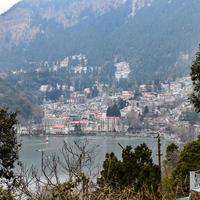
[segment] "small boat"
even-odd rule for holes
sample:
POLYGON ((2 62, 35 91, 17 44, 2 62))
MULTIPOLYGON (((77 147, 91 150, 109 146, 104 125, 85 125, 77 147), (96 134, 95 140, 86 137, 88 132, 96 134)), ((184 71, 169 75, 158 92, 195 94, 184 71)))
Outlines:
POLYGON ((36 149, 37 152, 45 152, 47 150, 45 149, 36 149))
POLYGON ((47 135, 45 139, 46 143, 48 143, 49 139, 47 135))
POLYGON ((41 149, 36 149, 35 151, 39 152, 43 152, 43 150, 41 149))

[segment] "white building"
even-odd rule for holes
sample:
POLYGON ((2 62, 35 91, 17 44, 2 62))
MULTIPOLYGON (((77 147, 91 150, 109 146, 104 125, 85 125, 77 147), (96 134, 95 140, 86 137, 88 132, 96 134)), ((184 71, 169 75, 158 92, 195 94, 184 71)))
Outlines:
POLYGON ((115 66, 116 68, 115 77, 117 80, 122 79, 127 79, 130 73, 130 67, 129 63, 125 62, 119 62, 121 63, 116 63, 115 66))

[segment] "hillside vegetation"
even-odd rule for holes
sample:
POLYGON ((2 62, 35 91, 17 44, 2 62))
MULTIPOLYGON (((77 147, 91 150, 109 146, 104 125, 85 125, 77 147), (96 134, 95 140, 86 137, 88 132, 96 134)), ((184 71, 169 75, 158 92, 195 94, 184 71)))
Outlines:
POLYGON ((98 66, 103 66, 106 62, 121 61, 125 61, 129 63, 131 67, 131 78, 137 80, 144 81, 162 77, 162 79, 168 78, 173 76, 180 76, 189 72, 188 67, 197 48, 200 38, 200 30, 199 23, 200 13, 198 9, 200 6, 200 2, 195 0, 175 0, 171 1, 155 0, 139 0, 135 1, 131 0, 110 0, 105 2, 97 0, 93 1, 54 1, 41 1, 25 0, 18 4, 9 11, 0 17, 0 37, 1 41, 0 56, 0 67, 22 67, 35 66, 42 61, 54 62, 62 59, 66 56, 82 53, 87 56, 89 65, 98 66))

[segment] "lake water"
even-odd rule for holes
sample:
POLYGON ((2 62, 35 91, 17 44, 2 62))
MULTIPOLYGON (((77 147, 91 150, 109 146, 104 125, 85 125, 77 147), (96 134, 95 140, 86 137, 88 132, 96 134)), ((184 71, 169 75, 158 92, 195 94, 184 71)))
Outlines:
MULTIPOLYGON (((142 143, 146 143, 152 151, 152 156, 155 163, 157 163, 157 138, 144 138, 126 137, 122 137, 100 136, 92 136, 84 137, 86 136, 81 137, 75 136, 65 136, 61 137, 55 136, 50 136, 47 143, 45 136, 38 137, 32 136, 33 137, 27 136, 22 136, 21 141, 22 145, 20 153, 20 159, 27 167, 34 166, 39 169, 41 166, 41 160, 42 150, 46 154, 56 153, 59 154, 61 149, 63 145, 63 141, 67 141, 67 144, 72 144, 76 140, 83 140, 87 139, 90 146, 98 146, 96 153, 95 160, 95 164, 101 166, 105 158, 105 154, 108 152, 113 152, 120 158, 122 150, 118 143, 120 143, 124 148, 126 145, 130 145, 134 147, 142 143)), ((167 140, 161 140, 161 147, 163 155, 162 159, 164 159, 166 148, 171 142, 167 140)))

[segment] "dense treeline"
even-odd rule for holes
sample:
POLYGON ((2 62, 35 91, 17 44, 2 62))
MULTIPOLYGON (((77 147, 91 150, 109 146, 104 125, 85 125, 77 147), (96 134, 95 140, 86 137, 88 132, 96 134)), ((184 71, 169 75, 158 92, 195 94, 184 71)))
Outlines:
POLYGON ((4 79, 0 79, 0 107, 4 107, 5 108, 10 107, 8 108, 12 111, 16 111, 17 109, 20 120, 21 119, 29 119, 35 115, 35 114, 39 114, 39 109, 36 103, 36 102, 30 93, 31 91, 24 92, 22 88, 23 87, 19 87, 14 83, 12 84, 8 81, 4 79), (36 112, 38 113, 34 113, 35 112, 36 112))

